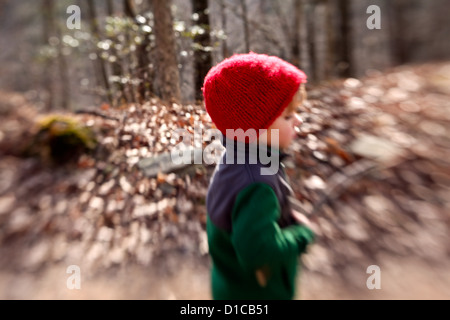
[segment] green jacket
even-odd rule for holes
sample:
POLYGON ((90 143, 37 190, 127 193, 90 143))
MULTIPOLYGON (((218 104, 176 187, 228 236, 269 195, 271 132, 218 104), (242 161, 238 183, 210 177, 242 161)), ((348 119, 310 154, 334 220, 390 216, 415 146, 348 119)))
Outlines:
MULTIPOLYGON (((313 232, 307 227, 294 224, 286 216, 291 214, 287 197, 292 190, 286 182, 284 167, 281 163, 277 174, 272 176, 262 176, 259 169, 263 166, 259 161, 255 164, 227 164, 222 161, 217 167, 210 184, 207 199, 208 218, 207 229, 209 248, 212 261, 212 294, 214 299, 224 300, 247 299, 253 300, 274 299, 288 300, 295 298, 295 286, 299 257, 313 240, 313 232)), ((280 159, 286 155, 280 153, 280 159)))

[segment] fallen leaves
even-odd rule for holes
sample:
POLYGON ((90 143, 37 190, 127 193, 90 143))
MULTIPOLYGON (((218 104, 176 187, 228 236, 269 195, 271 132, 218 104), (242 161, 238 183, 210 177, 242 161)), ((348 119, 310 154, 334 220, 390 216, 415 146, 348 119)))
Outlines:
MULTIPOLYGON (((305 258, 308 268, 326 273, 343 268, 360 259, 376 259, 377 253, 385 250, 401 254, 412 254, 438 259, 448 254, 448 214, 450 207, 449 100, 443 85, 447 80, 440 67, 414 69, 406 66, 386 75, 378 73, 363 80, 351 79, 311 89, 310 98, 301 111, 304 124, 298 128, 298 137, 292 146, 287 171, 297 199, 308 212, 313 211, 317 203, 323 200, 323 206, 314 218, 319 227, 318 243, 305 258), (401 158, 385 170, 363 170, 361 161, 390 162, 389 158, 401 158), (426 79, 437 73, 439 77, 429 84, 426 79), (336 192, 327 200, 322 196, 331 190, 336 192)), ((200 164, 174 166, 170 156, 173 149, 180 142, 174 134, 176 129, 184 129, 194 135, 196 124, 204 131, 215 127, 202 106, 163 105, 153 100, 141 106, 129 105, 117 110, 105 104, 99 107, 106 117, 93 114, 77 115, 78 119, 96 131, 99 145, 94 154, 81 156, 75 168, 47 169, 34 160, 3 157, 0 163, 0 268, 36 269, 52 263, 68 261, 89 265, 89 270, 97 272, 115 266, 125 266, 136 263, 146 265, 180 252, 198 257, 208 253, 205 229, 207 215, 205 201, 209 180, 215 167, 200 164)), ((2 122, 0 148, 1 156, 9 154, 4 150, 21 136, 20 130, 25 130, 11 112, 4 112, 9 118, 2 122)), ((190 156, 194 158, 203 145, 193 145, 190 156)))
MULTIPOLYGON (((291 149, 294 154, 295 169, 288 169, 296 196, 310 213, 319 203, 323 207, 311 218, 320 226, 319 245, 327 248, 330 263, 340 269, 364 258, 374 264, 379 253, 384 251, 393 254, 403 254, 418 255, 424 259, 431 259, 445 261, 448 256, 448 234, 436 232, 437 226, 432 227, 426 221, 424 209, 445 229, 449 228, 448 213, 450 209, 450 182, 444 175, 445 167, 450 167, 448 111, 441 105, 448 105, 442 99, 445 95, 432 95, 428 91, 425 79, 439 70, 432 67, 414 69, 405 67, 388 74, 375 74, 363 80, 348 79, 339 84, 313 89, 302 114, 305 123, 298 133, 298 138, 291 149), (354 249, 344 252, 334 248, 338 242, 345 246, 351 245, 354 249), (416 250, 418 246, 429 250, 416 250), (325 147, 318 142, 325 142, 325 147), (435 109, 439 102, 441 107, 435 109)), ((308 268, 319 268, 309 263, 308 268)))
POLYGON ((334 139, 329 137, 325 137, 325 143, 327 144, 328 150, 331 153, 336 155, 343 160, 348 164, 352 163, 354 161, 354 157, 348 152, 344 149, 338 141, 334 139))

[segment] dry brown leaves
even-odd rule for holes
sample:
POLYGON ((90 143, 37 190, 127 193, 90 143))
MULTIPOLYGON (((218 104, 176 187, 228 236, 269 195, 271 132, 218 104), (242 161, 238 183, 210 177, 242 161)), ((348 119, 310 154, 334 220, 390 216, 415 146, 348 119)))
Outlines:
MULTIPOLYGON (((350 182, 340 194, 323 206, 313 219, 319 230, 318 241, 305 258, 306 268, 330 274, 360 260, 375 265, 381 251, 400 255, 415 255, 434 261, 447 260, 450 253, 448 237, 450 201, 450 106, 449 102, 450 64, 438 64, 415 67, 402 67, 385 74, 373 73, 363 80, 350 79, 310 89, 310 99, 301 111, 304 122, 290 151, 292 155, 287 162, 287 171, 297 197, 306 209, 311 210, 329 189, 332 177, 341 171, 350 176, 350 182), (378 169, 354 179, 344 170, 359 161, 370 158, 380 165, 378 169), (395 163, 386 164, 391 154, 395 154, 395 163)), ((0 269, 36 271, 58 262, 81 265, 93 273, 106 269, 136 264, 145 266, 176 254, 194 256, 206 263, 208 250, 205 229, 206 216, 205 197, 213 166, 194 166, 175 172, 161 172, 149 179, 137 166, 140 160, 157 156, 169 151, 180 142, 172 135, 177 128, 184 128, 193 134, 196 123, 206 130, 212 125, 202 106, 168 106, 153 100, 144 105, 115 110, 103 105, 100 111, 111 118, 88 115, 76 116, 97 132, 101 144, 95 154, 82 156, 75 167, 47 168, 35 159, 21 159, 6 152, 21 131, 26 131, 11 114, 3 115, 0 137, 2 157, 0 168, 0 269), (10 138, 8 131, 14 131, 15 136, 10 138)))

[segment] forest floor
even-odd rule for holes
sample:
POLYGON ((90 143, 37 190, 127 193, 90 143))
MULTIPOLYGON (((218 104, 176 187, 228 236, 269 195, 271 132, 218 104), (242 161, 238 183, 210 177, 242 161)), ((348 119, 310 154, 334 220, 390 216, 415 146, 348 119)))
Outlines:
MULTIPOLYGON (((210 299, 208 246, 205 230, 206 214, 205 197, 214 166, 197 165, 175 170, 154 171, 155 165, 179 143, 174 134, 176 128, 183 128, 194 134, 197 127, 204 131, 211 129, 211 121, 201 106, 164 105, 153 99, 144 105, 113 109, 106 104, 92 111, 69 115, 95 132, 98 144, 94 151, 63 165, 50 164, 48 150, 36 136, 36 120, 43 116, 19 94, 0 91, 0 299, 210 299), (69 266, 79 266, 82 288, 73 290, 68 287, 69 266), (23 157, 23 151, 32 145, 40 151, 35 157, 23 157)), ((317 241, 302 258, 303 268, 298 285, 298 299, 450 299, 450 63, 441 62, 400 67, 382 72, 372 71, 363 79, 348 79, 331 82, 309 88, 309 100, 300 111, 304 121, 290 150, 291 157, 286 161, 286 169, 300 206, 310 213, 325 198, 323 205, 312 217, 317 229, 317 241), (381 270, 381 290, 368 290, 368 267, 374 265, 381 270)))

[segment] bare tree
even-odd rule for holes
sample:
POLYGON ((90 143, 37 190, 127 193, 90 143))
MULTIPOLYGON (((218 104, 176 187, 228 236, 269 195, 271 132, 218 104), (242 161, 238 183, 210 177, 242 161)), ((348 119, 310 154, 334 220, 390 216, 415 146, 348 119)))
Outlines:
MULTIPOLYGON (((140 82, 137 89, 136 95, 139 102, 142 103, 148 99, 149 93, 149 88, 151 88, 152 81, 151 80, 149 67, 150 61, 150 40, 148 36, 143 38, 141 43, 137 45, 134 57, 135 61, 135 64, 133 72, 134 77, 138 79, 140 82)), ((124 7, 125 15, 133 21, 138 25, 144 23, 137 19, 138 13, 135 5, 132 0, 124 0, 124 7)))
POLYGON ((308 49, 307 52, 307 64, 305 67, 307 71, 310 81, 317 81, 317 75, 316 68, 317 64, 316 49, 316 39, 315 35, 316 33, 315 16, 316 0, 306 0, 305 7, 305 11, 306 27, 307 31, 306 36, 306 44, 308 49))
MULTIPOLYGON (((107 72, 107 68, 105 62, 101 57, 100 49, 96 45, 97 55, 97 67, 99 70, 103 87, 105 88, 107 101, 111 104, 114 102, 112 97, 110 85, 107 72)), ((98 23, 98 18, 96 8, 94 2, 90 0, 86 0, 88 8, 88 13, 90 24, 92 34, 95 41, 99 41, 101 37, 100 31, 98 23)))
POLYGON ((408 1, 400 0, 394 0, 389 2, 388 8, 389 12, 389 21, 391 44, 391 48, 393 56, 393 60, 398 64, 402 64, 408 61, 408 52, 404 37, 408 28, 410 28, 409 23, 406 16, 407 9, 410 4, 408 1))
MULTIPOLYGON (((61 108, 65 109, 69 109, 70 105, 71 94, 69 85, 70 81, 69 77, 67 61, 62 51, 62 48, 60 44, 58 55, 58 70, 60 82, 59 82, 61 89, 61 108)), ((61 29, 57 26, 56 30, 58 38, 62 39, 61 29)))
POLYGON ((326 30, 327 43, 326 48, 327 48, 326 59, 326 74, 328 78, 334 78, 339 76, 339 67, 340 59, 337 52, 338 44, 338 20, 335 13, 338 12, 338 6, 336 0, 326 0, 325 4, 326 6, 325 12, 326 16, 325 18, 326 24, 325 28, 326 30))
POLYGON ((155 88, 155 93, 162 99, 168 101, 172 100, 181 101, 180 78, 176 52, 176 46, 175 37, 173 29, 173 19, 171 11, 171 1, 152 0, 153 11, 155 19, 154 25, 155 43, 155 66, 156 70, 154 86, 155 88))
POLYGON ((208 0, 192 0, 192 6, 195 18, 194 22, 201 28, 202 32, 198 32, 195 37, 194 41, 198 47, 194 50, 195 76, 195 84, 196 100, 202 100, 203 98, 202 90, 204 79, 208 72, 212 66, 212 54, 211 50, 210 25, 208 9, 208 0))
MULTIPOLYGON (((54 7, 54 0, 42 0, 41 7, 43 27, 43 43, 48 46, 49 40, 53 35, 55 27, 53 11, 54 7)), ((44 67, 43 77, 42 75, 43 84, 47 92, 47 101, 45 102, 47 109, 52 110, 54 106, 55 91, 52 77, 53 63, 52 59, 46 59, 44 67)))
MULTIPOLYGON (((221 19, 221 25, 222 29, 225 33, 226 35, 227 31, 227 22, 226 7, 224 1, 225 0, 219 0, 221 19)), ((221 41, 222 53, 223 59, 224 59, 230 56, 229 51, 227 40, 225 36, 221 41)))
POLYGON ((293 0, 292 7, 289 5, 287 14, 283 9, 286 8, 285 1, 276 0, 271 2, 271 6, 276 15, 279 24, 280 24, 287 46, 287 51, 286 55, 295 66, 300 66, 300 62, 301 58, 300 56, 301 46, 301 32, 302 26, 301 22, 303 18, 303 5, 302 0, 293 0))
MULTIPOLYGON (((120 78, 124 75, 123 68, 123 62, 119 55, 119 53, 115 46, 111 46, 111 51, 112 55, 116 57, 116 60, 111 63, 112 70, 112 74, 120 78)), ((125 86, 121 81, 117 81, 115 86, 118 92, 116 92, 116 96, 124 102, 126 103, 130 100, 127 96, 126 89, 125 91, 125 86)), ((111 17, 115 15, 114 0, 107 0, 106 4, 107 6, 107 14, 111 17)), ((115 104, 115 100, 113 100, 113 107, 115 104)), ((109 39, 114 41, 117 39, 109 39)))
POLYGON ((244 1, 245 10, 242 10, 242 5, 233 5, 224 1, 224 7, 230 12, 238 18, 242 19, 244 27, 244 38, 245 46, 247 51, 251 51, 250 27, 255 31, 259 31, 262 37, 262 41, 267 45, 269 45, 281 50, 283 49, 283 44, 277 36, 273 34, 273 27, 267 25, 263 22, 259 21, 258 16, 253 19, 247 15, 247 8, 244 1), (243 11, 246 13, 244 15, 243 11))
POLYGON ((136 15, 136 11, 135 4, 133 0, 124 0, 123 4, 124 6, 124 10, 125 16, 131 17, 135 17, 136 15))
MULTIPOLYGON (((60 40, 56 47, 57 51, 56 66, 51 59, 46 60, 45 69, 43 78, 45 87, 46 87, 48 93, 47 108, 52 109, 56 107, 56 101, 58 101, 59 107, 63 109, 68 109, 70 105, 70 94, 68 68, 67 62, 62 50, 62 44, 60 40), (59 81, 55 82, 53 78, 53 73, 57 70, 59 81), (59 92, 60 99, 56 100, 56 92, 59 92), (57 67, 55 71, 54 67, 57 67)), ((41 6, 43 21, 43 35, 45 44, 49 44, 49 38, 54 37, 62 39, 61 31, 55 17, 55 0, 43 0, 41 6)))
POLYGON ((301 30, 301 21, 303 14, 303 6, 301 0, 294 0, 293 14, 294 16, 293 31, 291 39, 292 43, 291 47, 292 63, 297 66, 300 66, 300 46, 301 36, 300 38, 301 30))
POLYGON ((246 0, 240 0, 240 4, 242 12, 243 25, 244 31, 244 35, 245 51, 248 52, 250 51, 250 33, 249 29, 248 10, 246 0))
POLYGON ((351 65, 352 57, 351 59, 352 48, 352 38, 351 17, 349 0, 338 0, 339 20, 340 28, 339 26, 340 33, 340 37, 336 39, 336 51, 338 55, 339 65, 339 76, 344 77, 349 77, 352 73, 351 65))
POLYGON ((327 0, 316 0, 314 10, 314 26, 315 32, 314 36, 315 48, 315 65, 314 65, 316 80, 320 81, 324 80, 328 78, 330 74, 329 66, 329 30, 328 25, 331 21, 327 21, 328 15, 327 8, 328 10, 327 0))
POLYGON ((106 3, 107 13, 109 16, 113 16, 114 14, 115 9, 114 8, 114 1, 112 0, 107 0, 106 3))

